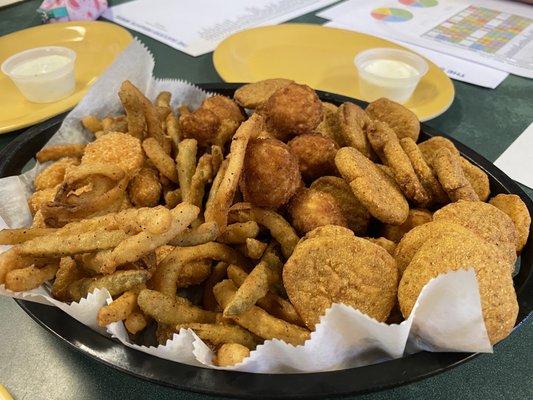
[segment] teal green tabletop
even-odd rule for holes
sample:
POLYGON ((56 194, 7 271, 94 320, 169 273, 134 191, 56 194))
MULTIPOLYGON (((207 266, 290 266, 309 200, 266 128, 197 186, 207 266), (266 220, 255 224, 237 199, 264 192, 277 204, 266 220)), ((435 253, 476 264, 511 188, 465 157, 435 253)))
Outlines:
MULTIPOLYGON (((65 399, 184 399, 207 400, 208 396, 171 389, 138 379, 99 363, 74 350, 36 324, 12 299, 0 297, 0 384, 4 385, 16 400, 65 399)), ((357 397, 366 400, 402 399, 533 399, 533 319, 529 318, 525 323, 503 342, 497 345, 493 354, 484 354, 447 372, 405 386, 357 397)), ((511 75, 497 88, 493 90, 454 81, 456 96, 452 105, 444 114, 426 123, 431 127, 453 136, 488 159, 493 161, 516 139, 533 120, 533 81, 511 75)), ((131 32, 153 52, 156 61, 155 76, 163 78, 180 78, 196 83, 221 81, 213 66, 211 53, 194 58, 136 32, 131 32)), ((0 36, 40 24, 40 19, 35 11, 42 1, 30 0, 0 9, 0 36)), ((321 23, 325 22, 312 13, 298 18, 293 22, 321 23)), ((0 149, 16 137, 20 132, 0 135, 0 149)), ((533 198, 533 190, 523 187, 529 196, 533 198)), ((114 5, 121 2, 109 1, 114 5)))

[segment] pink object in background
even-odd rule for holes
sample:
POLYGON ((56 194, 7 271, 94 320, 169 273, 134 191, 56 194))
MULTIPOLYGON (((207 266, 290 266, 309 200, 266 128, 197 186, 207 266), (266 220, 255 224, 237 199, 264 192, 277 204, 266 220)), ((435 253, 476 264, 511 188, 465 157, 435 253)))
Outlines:
POLYGON ((80 20, 95 20, 107 9, 108 5, 107 0, 45 0, 37 10, 37 12, 41 14, 43 22, 60 22, 80 20))

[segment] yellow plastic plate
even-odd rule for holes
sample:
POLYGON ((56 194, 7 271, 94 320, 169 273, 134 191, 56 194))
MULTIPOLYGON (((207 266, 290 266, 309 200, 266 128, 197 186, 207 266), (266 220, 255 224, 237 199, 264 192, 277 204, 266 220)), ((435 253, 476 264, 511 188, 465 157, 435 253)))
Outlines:
POLYGON ((0 37, 0 64, 13 54, 35 47, 54 45, 68 47, 77 52, 75 68, 76 84, 75 92, 70 96, 56 102, 43 104, 33 103, 26 100, 7 76, 0 72, 0 134, 23 128, 40 122, 65 111, 76 105, 95 81, 114 60, 119 53, 125 49, 132 39, 131 34, 122 27, 109 23, 97 21, 74 21, 76 22, 56 23, 39 26, 16 32, 0 37))
MULTIPOLYGON (((282 25, 262 27, 243 31, 229 37, 219 44, 213 55, 214 66, 222 79, 228 82, 252 82, 264 79, 281 77, 295 80, 317 89, 366 100, 359 92, 357 71, 353 62, 354 56, 361 51, 378 47, 404 48, 389 41, 361 33, 309 24, 282 24, 282 25)), ((422 122, 431 119, 447 111, 454 98, 454 87, 452 82, 440 68, 426 59, 430 69, 422 79, 413 95, 405 105, 415 113, 422 122)))

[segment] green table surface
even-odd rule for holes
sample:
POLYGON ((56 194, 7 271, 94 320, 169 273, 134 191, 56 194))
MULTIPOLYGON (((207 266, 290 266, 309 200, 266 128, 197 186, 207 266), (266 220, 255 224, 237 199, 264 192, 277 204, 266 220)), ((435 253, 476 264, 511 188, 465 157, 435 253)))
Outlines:
MULTIPOLYGON (((15 399, 158 399, 206 399, 209 397, 155 385, 114 370, 82 355, 66 345, 32 321, 11 299, 0 297, 0 383, 7 387, 15 399)), ((533 321, 530 319, 497 347, 494 354, 481 355, 472 361, 439 375, 406 386, 358 397, 366 400, 427 398, 438 399, 533 399, 533 321)), ((455 137, 493 162, 533 120, 533 81, 510 75, 497 89, 491 90, 455 81, 456 97, 450 109, 439 117, 427 122, 430 126, 455 137)), ((153 52, 156 61, 155 76, 165 78, 180 78, 193 82, 221 82, 213 66, 211 53, 194 58, 138 33, 132 32, 153 52)), ((40 20, 35 11, 41 1, 33 0, 0 9, 0 34, 2 35, 40 24, 40 20)), ((325 22, 311 13, 294 20, 298 22, 319 23, 325 22)), ((17 133, 0 135, 0 149, 16 137, 17 133)), ((533 191, 525 187, 529 196, 533 197, 533 191)))

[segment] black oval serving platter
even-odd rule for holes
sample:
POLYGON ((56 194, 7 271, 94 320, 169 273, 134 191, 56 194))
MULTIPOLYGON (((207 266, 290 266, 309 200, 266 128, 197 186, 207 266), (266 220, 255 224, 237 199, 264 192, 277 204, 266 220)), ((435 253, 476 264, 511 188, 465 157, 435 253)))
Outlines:
MULTIPOLYGON (((257 374, 223 371, 195 367, 165 360, 128 348, 118 342, 97 333, 55 308, 35 303, 17 300, 20 307, 45 329, 86 355, 113 368, 152 382, 184 390, 216 395, 244 398, 313 398, 326 396, 355 394, 379 390, 413 382, 447 370, 473 358, 478 354, 466 353, 436 353, 422 352, 399 359, 368 366, 331 372, 295 374, 257 374)), ((0 152, 0 177, 20 174, 22 169, 57 130, 66 113, 27 130, 15 139, 0 152)), ((471 149, 453 139, 422 124, 420 141, 438 135, 443 136, 453 141, 463 156, 486 172, 489 176, 492 195, 503 193, 519 194, 533 216, 533 202, 518 185, 490 162, 471 149)), ((516 330, 533 310, 533 241, 531 237, 521 253, 520 271, 513 279, 518 298, 519 308, 516 330)), ((205 90, 231 96, 241 84, 226 84, 216 83, 199 85, 205 90)), ((364 107, 366 103, 339 95, 318 91, 320 99, 336 104, 346 101, 352 101, 364 107)))

